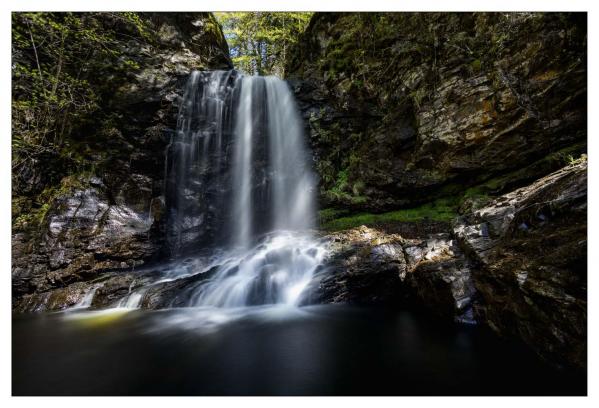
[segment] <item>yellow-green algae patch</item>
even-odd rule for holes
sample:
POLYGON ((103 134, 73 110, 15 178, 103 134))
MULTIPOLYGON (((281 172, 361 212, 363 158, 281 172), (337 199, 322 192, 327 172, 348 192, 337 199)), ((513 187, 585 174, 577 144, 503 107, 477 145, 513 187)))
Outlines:
POLYGON ((116 322, 134 309, 124 308, 117 308, 113 309, 87 312, 79 312, 66 315, 65 319, 73 322, 78 325, 88 328, 92 328, 106 326, 116 322))

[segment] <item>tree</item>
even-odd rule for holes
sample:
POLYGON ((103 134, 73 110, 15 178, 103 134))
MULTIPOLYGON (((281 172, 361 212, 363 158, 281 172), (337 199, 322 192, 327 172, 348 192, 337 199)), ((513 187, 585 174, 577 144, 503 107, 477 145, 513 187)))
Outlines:
POLYGON ((285 77, 285 60, 290 47, 296 43, 308 24, 313 13, 303 12, 229 12, 227 13, 214 13, 222 26, 226 38, 229 44, 231 56, 237 69, 251 75, 276 75, 280 77, 285 77))

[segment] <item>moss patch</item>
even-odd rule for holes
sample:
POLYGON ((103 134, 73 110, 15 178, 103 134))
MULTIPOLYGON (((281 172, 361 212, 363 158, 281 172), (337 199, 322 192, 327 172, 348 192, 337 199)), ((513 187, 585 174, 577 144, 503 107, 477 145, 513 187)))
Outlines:
POLYGON ((321 217, 321 229, 328 231, 337 231, 352 228, 363 225, 377 225, 390 223, 430 221, 449 222, 457 215, 457 204, 455 200, 451 199, 439 199, 432 203, 429 203, 416 207, 378 214, 368 213, 362 213, 354 215, 335 218, 336 212, 341 210, 328 209, 320 211, 330 218, 321 217))

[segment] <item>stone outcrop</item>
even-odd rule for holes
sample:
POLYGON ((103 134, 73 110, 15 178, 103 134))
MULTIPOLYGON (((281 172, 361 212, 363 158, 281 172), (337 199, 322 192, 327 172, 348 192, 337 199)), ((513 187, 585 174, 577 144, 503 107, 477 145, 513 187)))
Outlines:
POLYGON ((457 221, 454 231, 462 246, 478 264, 473 273, 474 282, 481 299, 475 311, 478 316, 497 332, 522 338, 543 357, 563 365, 582 368, 586 365, 587 306, 587 165, 585 160, 581 160, 527 186, 497 198, 485 207, 457 221))
POLYGON ((409 287, 408 292, 416 304, 425 306, 441 316, 453 318, 457 321, 463 323, 476 323, 473 311, 477 296, 472 278, 473 264, 465 255, 458 245, 456 240, 448 233, 442 233, 419 239, 405 240, 404 251, 406 259, 406 282, 409 287))
POLYGON ((551 154, 576 157, 586 150, 586 16, 582 13, 316 13, 289 63, 288 73, 306 121, 320 176, 322 202, 327 205, 358 210, 383 211, 431 200, 438 196, 458 194, 466 188, 508 174, 506 182, 494 187, 494 193, 502 193, 524 185, 563 166, 565 160, 552 160, 551 154))
POLYGON ((430 234, 424 237, 407 239, 397 234, 363 226, 358 228, 340 232, 323 237, 330 242, 331 257, 312 284, 306 303, 345 303, 369 305, 417 305, 422 306, 437 314, 467 323, 474 322, 472 309, 475 299, 475 292, 471 277, 471 263, 458 247, 456 241, 446 232, 430 234))
POLYGON ((332 234, 327 237, 331 242, 331 261, 313 284, 311 302, 392 305, 415 305, 460 322, 486 324, 501 335, 522 340, 546 360, 564 367, 581 369, 586 366, 587 310, 587 164, 585 157, 533 183, 492 200, 484 207, 455 220, 453 231, 433 233, 418 237, 405 238, 400 235, 373 228, 362 227, 332 234))

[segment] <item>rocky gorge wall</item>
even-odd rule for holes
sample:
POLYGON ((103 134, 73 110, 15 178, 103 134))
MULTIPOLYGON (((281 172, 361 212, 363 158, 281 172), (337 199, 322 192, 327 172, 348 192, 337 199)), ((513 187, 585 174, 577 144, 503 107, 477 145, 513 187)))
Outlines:
POLYGON ((289 78, 302 109, 316 157, 316 164, 321 180, 321 200, 324 206, 381 212, 446 197, 459 201, 467 187, 477 187, 481 194, 499 194, 524 185, 567 164, 563 157, 577 157, 586 150, 586 15, 562 13, 316 13, 288 64, 289 78))

